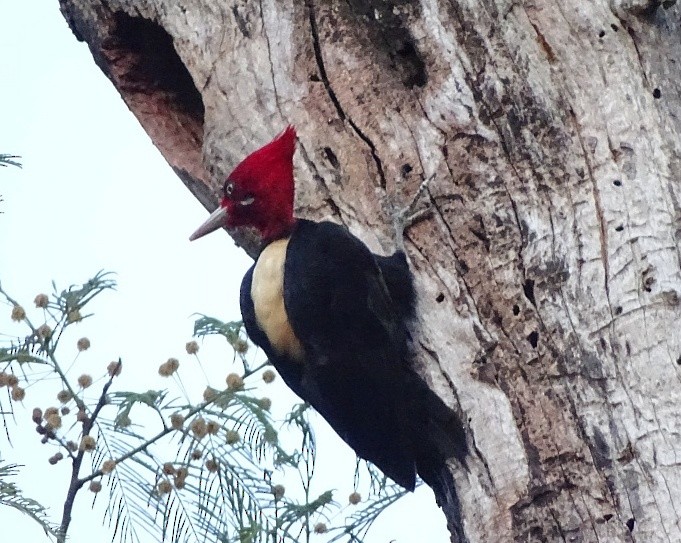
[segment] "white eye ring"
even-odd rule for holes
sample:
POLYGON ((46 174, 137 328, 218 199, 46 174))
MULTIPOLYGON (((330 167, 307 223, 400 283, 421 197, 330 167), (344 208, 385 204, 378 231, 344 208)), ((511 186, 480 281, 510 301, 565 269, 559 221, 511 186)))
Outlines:
POLYGON ((224 192, 225 196, 230 197, 234 190, 234 184, 231 182, 227 182, 229 183, 226 183, 223 190, 224 190, 224 192))
POLYGON ((254 201, 255 200, 253 196, 248 196, 248 197, 244 199, 239 202, 241 206, 246 206, 251 205, 254 201))

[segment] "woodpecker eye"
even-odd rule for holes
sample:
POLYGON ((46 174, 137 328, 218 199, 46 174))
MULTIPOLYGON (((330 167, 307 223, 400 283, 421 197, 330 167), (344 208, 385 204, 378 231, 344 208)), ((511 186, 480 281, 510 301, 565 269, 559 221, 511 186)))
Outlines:
POLYGON ((234 183, 227 181, 224 186, 223 189, 224 196, 230 198, 234 191, 234 183))

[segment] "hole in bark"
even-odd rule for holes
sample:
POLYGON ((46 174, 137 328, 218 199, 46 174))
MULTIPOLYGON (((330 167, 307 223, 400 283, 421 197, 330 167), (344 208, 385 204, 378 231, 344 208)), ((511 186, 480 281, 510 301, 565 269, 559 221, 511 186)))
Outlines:
POLYGON ((538 344, 539 334, 537 331, 533 331, 527 336, 527 340, 528 340, 532 347, 536 349, 538 344))
POLYGON ((403 177, 405 177, 413 170, 412 166, 408 163, 406 163, 401 166, 401 173, 403 177))
POLYGON ((514 304, 512 310, 512 311, 514 315, 515 316, 519 315, 520 311, 520 309, 518 305, 516 304, 514 304))
POLYGON ((617 187, 620 187, 622 184, 621 180, 615 180, 614 182, 613 180, 613 185, 617 187))
POLYGON ((635 519, 633 518, 631 518, 626 521, 626 525, 630 532, 633 532, 634 527, 635 523, 635 519))
POLYGON ((603 38, 605 35, 606 34, 605 30, 601 30, 598 35, 600 37, 598 38, 603 38))
POLYGON ((402 63, 409 66, 408 74, 405 78, 403 82, 406 87, 413 88, 414 86, 423 87, 427 81, 427 77, 424 63, 414 45, 412 41, 405 41, 400 48, 396 50, 397 55, 402 59, 402 63))
POLYGON ((619 29, 617 25, 613 24, 611 24, 611 27, 614 32, 618 32, 619 29))
POLYGON ((210 202, 210 194, 198 191, 205 184, 194 181, 208 177, 202 162, 204 107, 201 95, 195 85, 189 72, 175 49, 172 37, 158 24, 150 20, 118 12, 114 14, 115 27, 101 48, 109 77, 113 79, 125 101, 147 132, 151 135, 155 144, 178 175, 195 193, 202 202, 210 202))
POLYGON ((442 303, 440 302, 444 301, 445 297, 443 293, 439 293, 437 297, 436 298, 436 302, 438 303, 442 303))
POLYGON ((466 262, 464 260, 460 260, 458 261, 461 271, 462 274, 466 274, 469 270, 470 269, 466 262))
POLYGON ((653 96, 655 99, 659 99, 661 96, 661 92, 659 88, 655 88, 653 91, 653 96))
POLYGON ((527 279, 523 285, 523 290, 526 297, 535 308, 536 304, 534 292, 534 286, 535 282, 531 279, 527 279))
POLYGON ((621 306, 616 306, 614 310, 615 315, 620 315, 622 313, 623 309, 621 306))
POLYGON ((615 229, 618 233, 619 232, 623 231, 624 227, 623 225, 620 225, 615 228, 615 229))
POLYGON ((681 365, 681 354, 677 359, 676 361, 677 365, 681 365))
MULTIPOLYGON (((395 9, 395 2, 387 2, 380 0, 347 0, 347 4, 350 9, 348 13, 352 18, 352 24, 368 32, 368 36, 378 52, 382 53, 378 60, 383 60, 407 88, 422 87, 426 84, 428 78, 425 64, 416 46, 415 40, 409 27, 409 22, 412 17, 419 19, 417 3, 403 2, 399 3, 403 9, 395 9)), ((339 14, 343 15, 344 11, 339 9, 339 14)))
POLYGON ((607 514, 603 516, 603 518, 606 522, 612 519, 613 518, 613 514, 607 514))
POLYGON ((330 163, 334 169, 339 169, 340 165, 336 155, 335 154, 330 147, 326 147, 325 146, 324 151, 326 158, 330 163))
POLYGON ((318 74, 311 74, 309 77, 309 81, 312 82, 320 82, 321 80, 318 74))

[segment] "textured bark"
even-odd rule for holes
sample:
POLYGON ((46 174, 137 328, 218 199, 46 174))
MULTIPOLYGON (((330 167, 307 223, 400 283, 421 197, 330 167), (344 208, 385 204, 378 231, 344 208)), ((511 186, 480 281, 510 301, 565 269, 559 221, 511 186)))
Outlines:
MULTIPOLYGON (((243 155, 264 143, 288 123, 296 124, 300 138, 296 164, 298 215, 341 221, 376 250, 391 250, 389 200, 407 201, 425 177, 435 175, 426 195, 434 214, 408 230, 407 246, 420 296, 416 349, 421 371, 442 397, 466 418, 473 455, 466 470, 451 466, 462 505, 445 510, 452 525, 461 520, 464 532, 452 537, 473 542, 542 541, 680 541, 681 475, 681 257, 678 246, 681 229, 681 10, 674 0, 459 1, 261 0, 61 0, 63 13, 181 179, 208 209, 215 207, 220 180, 243 155)), ((242 231, 234 234, 252 255, 255 241, 242 231)))

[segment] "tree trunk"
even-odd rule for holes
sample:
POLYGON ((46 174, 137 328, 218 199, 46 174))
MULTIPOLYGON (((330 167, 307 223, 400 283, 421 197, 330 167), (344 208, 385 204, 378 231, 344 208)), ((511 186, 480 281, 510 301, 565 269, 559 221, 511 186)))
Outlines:
MULTIPOLYGON (((241 157, 268 141, 288 123, 296 124, 300 138, 296 162, 298 216, 343 222, 374 250, 390 252, 392 244, 388 202, 412 199, 423 179, 435 174, 426 194, 433 215, 409 229, 406 242, 420 297, 416 347, 421 371, 433 388, 466 419, 472 453, 467 469, 452 465, 461 507, 445 509, 451 526, 463 523, 453 541, 681 541, 681 416, 681 257, 678 246, 681 229, 681 11, 675 0, 505 1, 305 0, 60 0, 64 15, 187 187, 209 209, 215 208, 220 182, 241 157)), ((231 233, 253 255, 256 241, 245 232, 231 233)))

